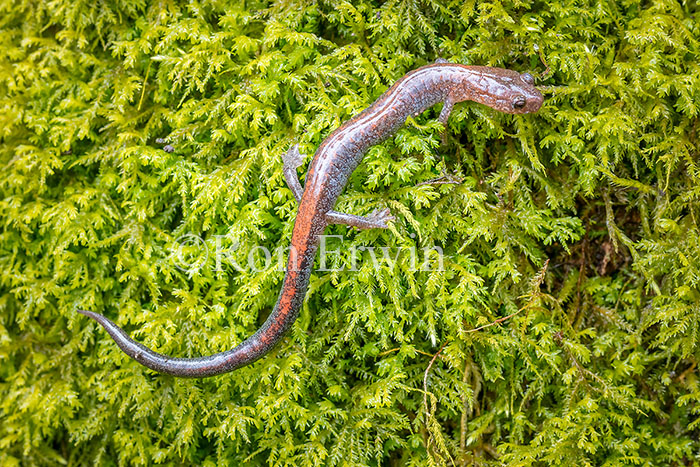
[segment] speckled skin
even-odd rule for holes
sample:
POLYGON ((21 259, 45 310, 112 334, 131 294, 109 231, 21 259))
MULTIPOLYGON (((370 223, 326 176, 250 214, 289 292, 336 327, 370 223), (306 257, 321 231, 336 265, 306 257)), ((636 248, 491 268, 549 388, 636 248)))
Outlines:
POLYGON ((310 166, 306 179, 306 186, 303 190, 296 176, 296 168, 302 160, 295 146, 285 157, 285 177, 299 203, 299 207, 292 235, 292 253, 288 259, 287 270, 277 303, 265 322, 257 332, 233 349, 210 356, 189 359, 175 358, 157 353, 134 341, 120 328, 102 315, 82 310, 77 310, 100 323, 125 353, 147 367, 160 372, 182 377, 206 377, 221 374, 249 364, 267 354, 291 326, 297 317, 305 296, 314 260, 321 236, 329 223, 342 223, 362 228, 383 228, 392 218, 387 210, 363 217, 340 213, 332 210, 349 177, 370 147, 386 139, 402 126, 409 115, 417 115, 438 102, 445 102, 439 119, 445 126, 454 103, 470 100, 478 102, 503 112, 516 114, 536 112, 544 99, 534 86, 534 80, 531 75, 498 68, 457 65, 440 60, 434 64, 419 68, 405 75, 365 110, 331 133, 319 147, 310 166))

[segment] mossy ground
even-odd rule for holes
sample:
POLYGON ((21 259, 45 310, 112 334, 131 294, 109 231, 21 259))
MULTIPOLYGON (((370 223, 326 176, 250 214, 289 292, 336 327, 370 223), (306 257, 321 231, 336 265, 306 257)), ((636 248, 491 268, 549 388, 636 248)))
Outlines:
MULTIPOLYGON (((697 368, 700 315, 700 169, 698 165, 698 113, 700 109, 700 9, 695 1, 430 2, 426 1, 282 3, 4 0, 0 5, 0 457, 1 465, 113 464, 240 465, 699 465, 700 393, 697 368), (389 141, 372 149, 353 176, 337 208, 360 215, 389 206, 398 219, 389 230, 358 232, 334 225, 327 233, 344 236, 343 247, 444 248, 444 271, 412 268, 408 255, 375 269, 367 249, 357 271, 314 273, 301 317, 281 346, 252 366, 208 380, 182 380, 152 373, 124 356, 100 327, 74 311, 78 306, 106 314, 146 345, 173 356, 198 356, 231 348, 255 330, 275 303, 282 276, 275 264, 241 271, 190 243, 186 252, 203 260, 198 271, 178 268, 175 252, 186 234, 202 237, 210 251, 237 246, 230 259, 242 264, 255 244, 271 249, 288 245, 296 204, 282 177, 281 154, 296 141, 310 155, 330 131, 362 109, 404 73, 439 57, 458 63, 500 66, 535 74, 547 101, 536 115, 506 116, 475 104, 459 104, 450 121, 447 145, 440 146, 439 106, 410 121, 389 141), (425 183, 447 174, 459 183, 425 183)), ((335 262, 348 265, 349 257, 342 253, 335 262)))

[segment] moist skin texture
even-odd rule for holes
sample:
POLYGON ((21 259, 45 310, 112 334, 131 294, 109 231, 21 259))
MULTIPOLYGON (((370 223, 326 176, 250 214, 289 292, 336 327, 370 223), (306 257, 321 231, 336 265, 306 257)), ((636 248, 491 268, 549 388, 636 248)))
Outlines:
POLYGON ((537 112, 544 99, 535 86, 531 74, 498 68, 452 64, 440 59, 435 63, 409 72, 386 91, 369 107, 331 133, 317 149, 306 178, 306 186, 302 188, 296 172, 303 159, 294 145, 284 157, 284 175, 299 205, 291 242, 291 251, 284 280, 276 305, 261 328, 238 346, 228 351, 200 358, 176 358, 157 353, 132 339, 112 321, 96 312, 77 310, 100 323, 125 353, 141 364, 156 371, 182 377, 208 377, 228 372, 251 363, 268 353, 281 339, 295 321, 305 296, 314 260, 322 233, 327 225, 337 223, 353 226, 360 229, 383 228, 393 219, 388 210, 376 211, 365 217, 333 211, 333 207, 352 173, 370 147, 385 140, 403 125, 408 116, 417 115, 439 102, 445 102, 438 120, 445 126, 455 103, 471 100, 505 113, 520 114, 537 112))

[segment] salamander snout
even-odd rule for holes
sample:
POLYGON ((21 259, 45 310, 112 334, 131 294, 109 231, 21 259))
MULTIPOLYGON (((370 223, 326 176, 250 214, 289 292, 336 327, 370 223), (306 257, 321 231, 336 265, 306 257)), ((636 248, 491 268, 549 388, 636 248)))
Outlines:
MULTIPOLYGON (((536 112, 541 106, 543 102, 543 96, 535 86, 535 77, 529 73, 520 73, 513 70, 493 67, 454 65, 449 65, 453 77, 454 83, 449 96, 455 103, 469 100, 484 104, 498 111, 511 114, 522 114, 536 112)), ((439 65, 445 67, 448 65, 439 65)))
POLYGON ((534 87, 534 77, 528 73, 523 73, 518 76, 512 88, 512 92, 510 102, 511 109, 505 111, 512 113, 527 113, 536 112, 541 107, 543 100, 541 93, 534 87))

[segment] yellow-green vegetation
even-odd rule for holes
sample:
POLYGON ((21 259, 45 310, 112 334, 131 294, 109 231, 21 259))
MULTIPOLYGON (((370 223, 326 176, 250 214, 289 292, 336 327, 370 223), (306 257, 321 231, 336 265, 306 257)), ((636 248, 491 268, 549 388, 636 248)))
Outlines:
POLYGON ((698 114, 700 110, 700 8, 695 1, 427 1, 281 3, 3 0, 0 6, 0 455, 1 465, 472 465, 699 465, 700 399, 697 362, 700 357, 700 170, 698 166, 698 114), (371 150, 350 181, 337 209, 361 215, 388 206, 397 218, 391 229, 360 232, 334 225, 326 233, 345 237, 332 264, 349 266, 351 246, 387 247, 389 251, 443 247, 445 269, 412 267, 409 254, 375 269, 369 250, 363 251, 356 271, 315 271, 300 318, 277 350, 249 367, 207 380, 186 380, 155 374, 124 356, 100 326, 75 312, 78 307, 106 314, 146 345, 166 354, 190 357, 231 349, 258 328, 276 301, 283 273, 254 254, 258 267, 238 269, 256 244, 271 250, 288 245, 297 206, 283 178, 281 154, 296 141, 309 157, 329 132, 367 106, 400 76, 439 57, 465 64, 500 66, 537 75, 546 102, 536 115, 508 116, 469 102, 455 107, 445 145, 440 144, 439 106, 411 120, 389 141, 371 150), (188 233, 204 240, 178 247, 188 233), (216 246, 231 253, 217 263, 216 246), (182 268, 181 256, 201 267, 182 268))

